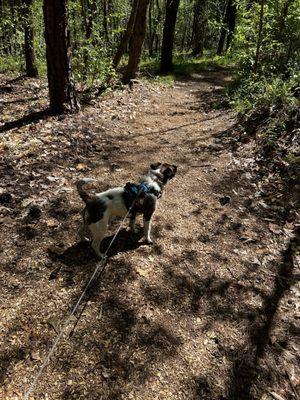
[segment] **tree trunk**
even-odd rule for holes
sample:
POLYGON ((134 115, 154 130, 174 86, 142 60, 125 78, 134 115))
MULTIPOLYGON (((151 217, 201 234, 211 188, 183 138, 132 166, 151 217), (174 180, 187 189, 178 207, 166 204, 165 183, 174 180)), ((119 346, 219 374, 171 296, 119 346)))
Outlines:
POLYGON ((103 28, 103 32, 105 40, 106 46, 108 46, 109 42, 109 33, 107 20, 108 16, 108 5, 107 0, 104 0, 103 3, 103 19, 102 24, 103 28))
POLYGON ((167 0, 166 7, 166 13, 164 26, 163 33, 161 56, 160 71, 163 73, 167 73, 173 69, 173 51, 175 28, 176 22, 178 9, 180 0, 167 0))
POLYGON ((148 36, 149 34, 148 41, 148 46, 149 56, 150 58, 153 57, 153 46, 154 36, 153 27, 152 14, 153 4, 154 4, 152 0, 150 0, 148 15, 148 32, 149 30, 148 36))
POLYGON ((256 51, 255 60, 253 68, 253 70, 256 74, 257 70, 259 61, 261 45, 262 41, 263 26, 264 18, 264 0, 261 0, 260 18, 259 22, 258 33, 256 51))
POLYGON ((235 1, 234 3, 230 2, 230 6, 228 16, 228 30, 226 47, 226 51, 228 50, 231 44, 233 37, 235 29, 236 23, 236 17, 237 9, 235 1))
POLYGON ((69 37, 67 22, 67 0, 44 0, 43 12, 44 12, 45 31, 47 70, 50 102, 50 108, 53 113, 61 113, 67 111, 76 111, 79 106, 76 96, 71 70, 71 57, 69 37))
POLYGON ((195 0, 194 10, 193 33, 193 48, 192 55, 195 56, 199 56, 199 57, 203 56, 204 46, 205 33, 206 27, 206 0, 195 0))
MULTIPOLYGON (((81 10, 83 23, 83 27, 85 34, 86 44, 85 42, 86 47, 90 45, 91 45, 90 41, 92 34, 93 24, 93 20, 95 9, 95 1, 87 0, 81 0, 81 10)), ((87 48, 85 48, 83 54, 83 56, 84 70, 82 75, 84 80, 86 80, 88 75, 89 61, 89 52, 87 48)))
POLYGON ((135 78, 139 63, 146 32, 147 9, 149 4, 149 0, 139 0, 135 21, 133 29, 132 38, 129 54, 129 58, 127 67, 123 76, 123 82, 128 83, 131 79, 135 78))
POLYGON ((228 0, 224 16, 222 23, 221 31, 219 40, 218 45, 217 51, 217 55, 222 55, 223 53, 224 47, 227 31, 229 15, 229 11, 232 3, 232 0, 228 0))
POLYGON ((120 43, 114 58, 113 61, 113 66, 116 70, 122 57, 126 51, 127 50, 129 41, 133 33, 136 17, 137 19, 137 11, 140 5, 141 4, 139 4, 141 0, 134 0, 130 16, 127 25, 125 32, 124 32, 120 43))
POLYGON ((34 40, 33 17, 32 10, 33 4, 33 0, 24 0, 23 14, 24 22, 24 48, 26 67, 26 75, 29 77, 38 77, 38 72, 35 59, 34 44, 34 40))

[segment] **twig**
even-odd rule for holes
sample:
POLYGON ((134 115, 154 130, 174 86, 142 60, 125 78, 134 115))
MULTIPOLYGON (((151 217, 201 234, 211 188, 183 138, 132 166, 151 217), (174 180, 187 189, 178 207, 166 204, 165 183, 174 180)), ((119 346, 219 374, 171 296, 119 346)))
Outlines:
POLYGON ((200 165, 191 165, 191 167, 196 168, 208 167, 212 165, 210 164, 202 164, 200 165))
POLYGON ((297 390, 291 379, 291 378, 287 370, 285 369, 286 376, 288 377, 288 380, 292 389, 297 400, 299 400, 299 395, 297 390))
POLYGON ((238 280, 238 279, 233 273, 230 269, 229 267, 225 266, 228 271, 229 271, 231 275, 234 279, 238 280))

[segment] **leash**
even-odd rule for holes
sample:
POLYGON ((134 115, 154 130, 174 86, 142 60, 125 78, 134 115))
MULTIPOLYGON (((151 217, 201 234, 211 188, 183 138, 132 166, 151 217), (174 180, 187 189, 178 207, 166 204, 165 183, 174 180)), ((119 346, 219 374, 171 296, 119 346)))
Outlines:
MULTIPOLYGON (((44 360, 27 391, 26 390, 23 399, 25 400, 29 400, 29 397, 32 393, 36 387, 40 377, 45 368, 49 362, 52 355, 54 351, 62 337, 71 319, 74 315, 78 308, 81 302, 85 296, 91 284, 94 280, 98 273, 98 278, 102 275, 105 270, 107 263, 107 254, 115 240, 121 229, 126 219, 131 212, 138 198, 142 191, 142 187, 137 194, 130 207, 127 213, 122 220, 120 224, 108 246, 105 251, 104 256, 99 262, 80 296, 77 301, 75 305, 65 320, 60 330, 50 348, 47 355, 44 360), (102 267, 100 271, 101 265, 102 267)), ((70 337, 73 333, 84 310, 86 308, 87 302, 86 302, 69 336, 70 337)))

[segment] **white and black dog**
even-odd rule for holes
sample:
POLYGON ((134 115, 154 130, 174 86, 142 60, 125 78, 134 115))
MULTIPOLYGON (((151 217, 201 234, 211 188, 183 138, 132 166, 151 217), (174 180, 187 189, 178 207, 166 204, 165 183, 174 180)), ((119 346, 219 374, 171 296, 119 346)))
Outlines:
POLYGON ((109 222, 115 217, 125 217, 130 209, 130 229, 135 233, 135 220, 137 214, 143 214, 144 224, 144 234, 146 242, 150 244, 153 243, 150 235, 151 231, 151 218, 156 208, 158 198, 161 197, 165 184, 174 177, 177 171, 177 166, 165 163, 156 163, 150 165, 150 169, 146 175, 142 177, 139 185, 127 183, 125 187, 118 187, 110 189, 104 192, 93 194, 89 193, 83 186, 95 180, 89 179, 85 179, 77 181, 77 189, 80 196, 86 206, 83 212, 84 225, 88 227, 92 235, 92 246, 98 257, 102 258, 103 254, 100 251, 100 245, 106 233, 109 222))

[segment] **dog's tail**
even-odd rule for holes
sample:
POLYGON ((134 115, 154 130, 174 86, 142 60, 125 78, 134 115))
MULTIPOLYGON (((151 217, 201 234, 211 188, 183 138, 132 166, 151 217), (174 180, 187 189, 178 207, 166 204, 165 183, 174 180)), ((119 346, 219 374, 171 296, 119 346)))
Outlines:
POLYGON ((83 186, 89 183, 93 183, 97 181, 94 179, 89 178, 85 178, 76 182, 77 192, 78 190, 79 195, 83 201, 87 204, 94 196, 94 195, 88 192, 83 186))

